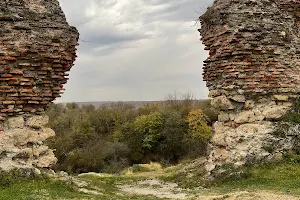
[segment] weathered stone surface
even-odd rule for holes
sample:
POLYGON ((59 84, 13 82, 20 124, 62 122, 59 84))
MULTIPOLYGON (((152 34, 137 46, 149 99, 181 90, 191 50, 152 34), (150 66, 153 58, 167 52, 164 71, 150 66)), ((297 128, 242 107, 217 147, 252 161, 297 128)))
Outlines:
POLYGON ((215 98, 211 101, 211 105, 216 108, 218 108, 222 110, 230 110, 234 109, 234 106, 233 105, 227 97, 223 95, 224 96, 219 96, 215 98))
POLYGON ((273 124, 270 122, 250 123, 241 125, 237 128, 231 128, 217 121, 217 132, 215 132, 211 141, 211 150, 208 159, 206 168, 210 171, 212 171, 219 166, 221 166, 226 163, 233 163, 236 167, 248 164, 252 164, 264 161, 274 160, 278 160, 280 155, 281 155, 287 150, 291 150, 293 147, 292 140, 290 139, 276 138, 274 135, 270 134, 273 130, 273 124), (268 151, 273 150, 270 152, 268 151))
POLYGON ((245 104, 244 108, 247 109, 249 109, 254 108, 255 104, 255 102, 251 100, 247 100, 245 103, 245 104))
POLYGON ((255 121, 254 116, 255 118, 254 112, 250 111, 242 111, 244 112, 240 112, 239 115, 238 113, 234 120, 234 122, 238 123, 239 124, 250 122, 251 122, 255 121))
POLYGON ((208 160, 206 169, 210 172, 226 163, 231 163, 237 166, 271 160, 278 160, 284 152, 292 149, 291 140, 276 137, 271 134, 277 122, 292 106, 300 92, 300 18, 298 14, 300 10, 300 4, 298 0, 215 0, 212 6, 200 17, 201 25, 200 32, 205 49, 209 51, 209 56, 204 62, 203 75, 212 98, 212 106, 222 111, 218 117, 218 121, 214 125, 214 134, 210 146, 211 151, 208 160), (272 152, 267 151, 272 143, 278 144, 271 147, 272 152))
POLYGON ((202 40, 209 52, 210 56, 205 62, 204 71, 204 77, 210 90, 216 92, 221 90, 236 91, 237 94, 242 89, 245 96, 262 95, 274 93, 279 96, 279 88, 286 88, 296 92, 295 89, 300 82, 299 76, 300 72, 299 63, 299 30, 300 18, 294 13, 298 13, 300 9, 299 3, 294 0, 240 0, 236 1, 228 0, 216 0, 211 8, 210 6, 206 13, 200 17, 201 23, 201 30, 202 40), (263 14, 263 20, 260 18, 263 14))
POLYGON ((290 96, 284 95, 276 95, 272 96, 275 97, 273 98, 279 101, 288 101, 289 97, 290 96))
POLYGON ((211 90, 210 92, 209 90, 209 95, 207 95, 211 98, 213 98, 217 96, 220 96, 221 94, 219 90, 211 90))
POLYGON ((9 135, 10 138, 14 145, 19 146, 25 145, 28 143, 36 143, 39 141, 38 138, 39 133, 35 131, 27 128, 23 128, 25 129, 11 129, 4 133, 5 134, 9 135))
POLYGON ((33 156, 40 156, 40 154, 46 154, 46 153, 49 149, 49 147, 47 146, 40 146, 34 145, 32 149, 32 152, 33 156))
POLYGON ((48 120, 48 116, 33 116, 28 118, 20 116, 18 117, 10 118, 6 121, 1 123, 8 124, 4 127, 10 127, 0 133, 0 169, 6 170, 10 170, 16 168, 36 168, 49 167, 56 163, 57 160, 54 155, 52 151, 46 146, 42 143, 47 139, 56 135, 52 129, 44 127, 44 123, 40 123, 48 120), (40 119, 38 120, 31 120, 33 119, 40 119), (31 119, 29 124, 28 120, 31 119), (39 127, 38 129, 35 127, 39 127))
POLYGON ((266 117, 264 118, 271 119, 278 119, 284 115, 289 109, 289 107, 281 106, 276 106, 272 107, 272 106, 268 108, 264 108, 266 109, 261 113, 266 117))
POLYGON ((225 161, 228 157, 228 150, 227 152, 225 148, 217 148, 214 152, 215 156, 214 154, 215 159, 221 161, 225 161))
POLYGON ((242 103, 246 101, 246 99, 244 95, 235 95, 229 98, 232 99, 234 101, 242 103))
POLYGON ((45 126, 49 121, 49 117, 46 115, 42 116, 33 116, 28 118, 26 122, 26 125, 33 128, 41 128, 45 126))
POLYGON ((43 141, 51 137, 54 137, 55 136, 55 132, 50 128, 42 128, 42 131, 39 132, 39 140, 42 141, 43 141))
POLYGON ((57 161, 57 159, 54 154, 52 150, 48 150, 46 153, 45 151, 43 155, 39 157, 39 159, 35 161, 33 165, 36 167, 41 168, 47 168, 54 165, 57 161))
POLYGON ((8 119, 8 125, 10 129, 22 128, 21 129, 24 127, 24 122, 25 124, 24 118, 21 116, 17 117, 13 117, 8 119))
POLYGON ((229 114, 224 112, 220 112, 220 114, 218 116, 218 121, 221 122, 225 122, 230 120, 229 114))
POLYGON ((223 147, 227 146, 223 133, 228 132, 226 131, 230 130, 230 127, 226 126, 222 123, 220 122, 216 122, 215 124, 214 122, 213 128, 214 132, 213 136, 211 140, 212 144, 215 144, 219 146, 225 146, 223 147))

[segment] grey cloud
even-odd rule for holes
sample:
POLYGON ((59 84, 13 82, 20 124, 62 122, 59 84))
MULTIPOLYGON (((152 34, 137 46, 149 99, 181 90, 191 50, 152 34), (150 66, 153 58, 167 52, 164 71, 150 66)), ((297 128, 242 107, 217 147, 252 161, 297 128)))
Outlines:
POLYGON ((121 34, 110 34, 98 33, 100 34, 92 33, 81 34, 80 43, 79 51, 84 53, 87 54, 99 54, 99 56, 103 56, 121 48, 122 48, 122 44, 143 39, 150 37, 151 36, 145 35, 141 35, 127 34, 129 35, 121 34), (97 50, 96 52, 95 48, 99 48, 98 52, 97 50))
MULTIPOLYGON (((95 0, 79 1, 61 0, 64 6, 68 7, 67 13, 67 17, 71 24, 75 24, 81 33, 80 40, 81 38, 79 51, 83 53, 84 52, 88 54, 95 54, 99 53, 99 56, 104 56, 118 49, 124 43, 126 43, 152 37, 151 35, 145 34, 142 30, 138 32, 130 33, 130 31, 125 32, 118 29, 112 21, 105 22, 109 28, 105 27, 89 27, 89 22, 97 20, 96 17, 87 17, 83 11, 93 2, 102 8, 103 7, 108 9, 113 6, 119 1, 115 0, 95 0), (101 47, 102 50, 98 52, 93 52, 96 47, 101 47)), ((138 20, 142 21, 146 30, 151 27, 146 25, 155 22, 160 22, 163 24, 164 22, 185 21, 190 21, 192 26, 194 20, 196 20, 198 16, 197 9, 199 3, 205 5, 209 5, 209 0, 203 0, 199 1, 191 0, 152 0, 143 0, 147 6, 151 6, 166 5, 166 8, 158 11, 153 11, 142 13, 138 20)), ((173 36, 167 35, 164 37, 171 37, 173 36)))
POLYGON ((79 27, 85 24, 91 20, 92 20, 92 17, 90 17, 86 16, 84 12, 85 10, 89 5, 92 1, 93 0, 59 0, 60 4, 63 8, 68 21, 71 25, 76 25, 76 27, 79 27))
POLYGON ((166 95, 175 91, 184 93, 189 91, 196 94, 197 98, 206 98, 208 92, 202 79, 201 65, 207 54, 203 49, 197 31, 197 26, 193 27, 193 20, 197 19, 204 8, 210 4, 213 0, 131 0, 138 5, 128 4, 125 10, 114 10, 120 1, 129 2, 129 0, 60 0, 69 22, 77 27, 81 34, 81 39, 78 54, 79 56, 70 74, 70 80, 66 86, 66 92, 59 101, 95 101, 118 100, 162 100, 166 95), (101 13, 97 13, 100 17, 87 15, 86 10, 94 3, 101 8, 118 14, 116 19, 113 15, 105 21, 101 18, 101 13), (129 25, 128 30, 125 25, 129 25))
POLYGON ((154 5, 168 5, 165 9, 151 13, 149 13, 146 18, 145 16, 145 21, 148 22, 155 20, 174 21, 192 21, 197 20, 197 19, 205 10, 211 3, 211 0, 203 0, 199 1, 191 0, 157 0, 159 1, 143 0, 148 3, 152 5, 154 1, 154 5))

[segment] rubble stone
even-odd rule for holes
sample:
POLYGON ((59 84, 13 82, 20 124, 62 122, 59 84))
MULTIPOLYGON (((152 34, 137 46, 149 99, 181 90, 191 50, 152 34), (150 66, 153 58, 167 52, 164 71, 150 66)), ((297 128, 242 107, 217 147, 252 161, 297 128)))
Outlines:
POLYGON ((211 101, 211 105, 216 108, 218 108, 222 110, 230 110, 234 109, 234 105, 232 103, 226 96, 222 95, 223 96, 219 96, 215 98, 211 101))
POLYGON ((22 128, 21 129, 24 127, 24 118, 21 116, 17 116, 19 117, 12 117, 8 119, 8 125, 10 129, 22 128))
MULTIPOLYGON (((47 168, 53 166, 57 160, 54 155, 52 150, 51 150, 46 146, 44 145, 43 141, 55 135, 54 131, 41 125, 39 121, 31 121, 30 126, 27 125, 26 117, 25 115, 21 121, 20 117, 11 118, 1 124, 5 127, 10 127, 0 133, 0 169, 5 170, 10 170, 16 168, 41 168, 45 167, 47 168), (40 127, 40 129, 32 128, 33 127, 40 127), (37 123, 35 126, 33 122, 37 123), (12 123, 15 126, 11 126, 12 123), (6 124, 8 125, 3 125, 3 123, 6 124), (22 124, 19 122, 23 122, 22 124)), ((48 117, 44 115, 45 121, 46 121, 48 117)))
POLYGON ((43 116, 32 116, 27 119, 26 124, 28 126, 34 128, 41 128, 46 125, 49 121, 49 117, 45 115, 43 116))
POLYGON ((246 101, 245 96, 243 95, 235 95, 229 98, 232 99, 234 101, 242 103, 246 101))

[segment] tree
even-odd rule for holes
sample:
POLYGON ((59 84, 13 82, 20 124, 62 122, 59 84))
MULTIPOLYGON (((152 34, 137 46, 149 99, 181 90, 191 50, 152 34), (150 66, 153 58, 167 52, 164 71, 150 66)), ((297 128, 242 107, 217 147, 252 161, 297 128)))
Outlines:
POLYGON ((162 116, 159 112, 155 112, 147 115, 143 115, 137 118, 136 119, 133 124, 134 128, 135 131, 144 136, 143 139, 142 148, 148 149, 150 150, 154 148, 157 144, 161 135, 161 132, 163 124, 163 120, 162 116))
POLYGON ((158 153, 161 157, 161 161, 165 164, 173 163, 177 163, 181 157, 185 154, 183 142, 184 141, 184 137, 188 127, 186 122, 185 121, 184 116, 182 116, 180 112, 173 109, 166 108, 164 112, 163 113, 164 122, 158 149, 158 153))
POLYGON ((212 135, 212 131, 211 127, 207 125, 207 118, 203 113, 201 109, 197 109, 189 112, 189 113, 186 120, 188 124, 188 132, 187 132, 185 141, 186 147, 190 153, 190 156, 195 157, 203 155, 206 153, 206 149, 208 141, 211 139, 212 135))

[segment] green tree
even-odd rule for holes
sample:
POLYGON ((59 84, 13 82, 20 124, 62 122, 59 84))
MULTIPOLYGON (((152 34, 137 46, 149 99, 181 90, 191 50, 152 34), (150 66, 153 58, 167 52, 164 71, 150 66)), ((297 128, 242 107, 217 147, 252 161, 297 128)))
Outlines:
POLYGON ((163 126, 163 117, 161 113, 157 112, 153 112, 146 115, 142 115, 138 117, 132 122, 128 122, 119 127, 114 133, 114 137, 117 141, 126 143, 131 150, 131 154, 130 158, 133 163, 148 162, 156 160, 156 154, 158 145, 161 138, 161 133, 163 126))
POLYGON ((161 136, 161 132, 163 125, 163 118, 160 112, 155 112, 147 115, 143 115, 137 118, 136 119, 133 123, 134 131, 142 135, 143 135, 143 140, 142 147, 150 150, 154 148, 157 144, 161 136))
POLYGON ((170 109, 166 108, 163 113, 164 122, 162 131, 161 132, 161 138, 159 143, 158 154, 161 158, 161 162, 164 164, 177 163, 181 157, 185 154, 184 150, 184 146, 183 141, 184 143, 184 137, 187 132, 187 128, 188 128, 187 124, 185 121, 184 116, 182 116, 180 112, 173 109, 170 109))

